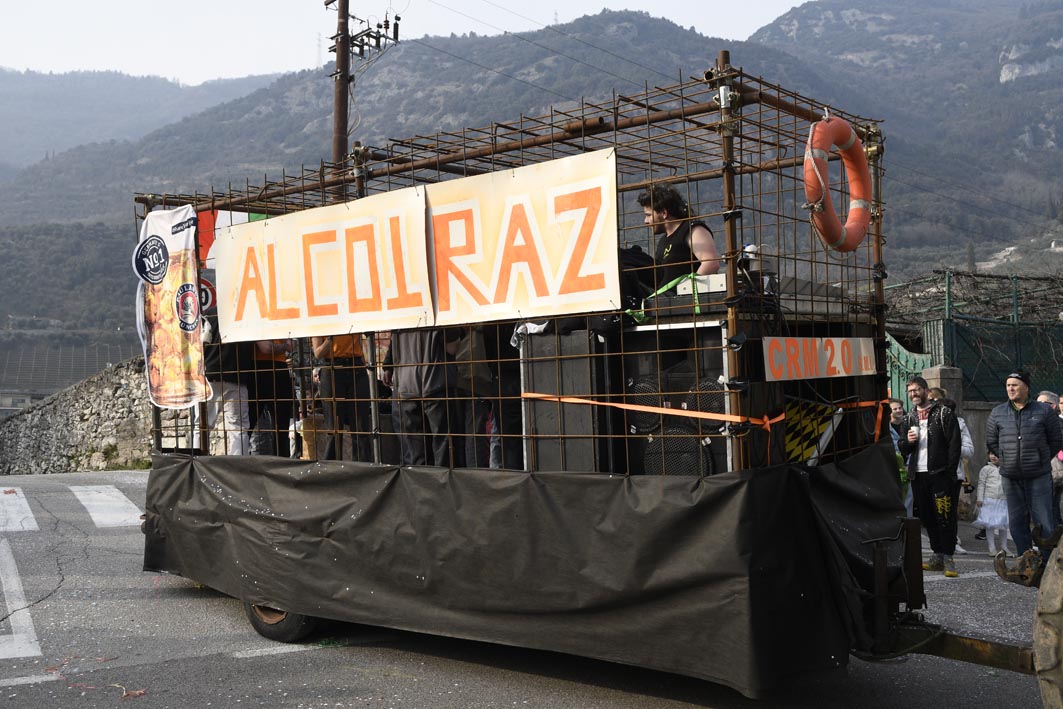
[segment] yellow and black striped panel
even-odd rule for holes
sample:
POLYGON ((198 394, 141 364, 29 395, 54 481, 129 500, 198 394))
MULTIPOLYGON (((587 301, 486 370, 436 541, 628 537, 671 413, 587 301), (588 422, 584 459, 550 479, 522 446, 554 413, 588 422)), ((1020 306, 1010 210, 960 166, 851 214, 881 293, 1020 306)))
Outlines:
POLYGON ((832 405, 806 400, 788 398, 786 404, 786 426, 785 449, 788 462, 806 462, 816 453, 819 441, 831 422, 836 410, 832 405))

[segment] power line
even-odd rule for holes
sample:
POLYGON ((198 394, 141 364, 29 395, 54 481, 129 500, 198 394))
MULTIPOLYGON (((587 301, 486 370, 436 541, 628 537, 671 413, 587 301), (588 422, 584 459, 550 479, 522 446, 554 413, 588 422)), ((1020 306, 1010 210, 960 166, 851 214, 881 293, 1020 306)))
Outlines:
POLYGON ((433 0, 432 4, 477 22, 485 26, 521 40, 545 51, 565 58, 620 80, 628 82, 642 88, 643 85, 627 77, 616 74, 606 69, 599 67, 550 47, 540 44, 520 35, 491 24, 485 21, 433 0))
MULTIPOLYGON (((963 206, 993 215, 998 217, 1002 215, 988 207, 981 206, 928 188, 924 186, 907 182, 896 177, 892 177, 891 182, 907 186, 922 192, 949 200, 963 206)), ((1011 218, 1032 227, 1041 228, 1044 224, 1020 218, 1017 216, 1012 216, 1011 218)))
POLYGON ((984 199, 993 201, 1021 212, 1026 212, 1041 217, 1040 213, 1027 207, 1010 202, 991 195, 985 194, 980 190, 968 184, 963 183, 953 178, 941 175, 933 175, 921 171, 898 162, 891 162, 891 165, 923 177, 936 180, 950 182, 958 188, 964 191, 977 194, 984 199))
MULTIPOLYGON (((521 36, 455 9, 435 0, 428 0, 435 5, 500 32, 516 37, 529 44, 621 80, 638 85, 635 81, 521 36)), ((545 25, 489 0, 481 0, 487 4, 510 13, 526 21, 537 24, 562 36, 664 77, 671 78, 657 70, 639 63, 550 26, 545 25)), ((422 45, 453 58, 528 86, 554 95, 568 101, 576 100, 556 91, 509 74, 496 68, 487 66, 419 40, 412 40, 422 45)), ((970 208, 995 215, 998 214, 989 208, 915 184, 894 178, 895 182, 923 192, 947 199, 970 208)), ((978 192, 974 187, 949 179, 929 174, 903 164, 894 162, 895 167, 926 178, 949 180, 962 190, 969 192, 978 192)), ((1033 210, 983 193, 982 197, 1023 213, 1038 214, 1033 210)), ((1042 227, 1044 223, 1022 220, 1026 224, 1033 227, 1042 227)), ((954 227, 960 232, 974 234, 970 230, 954 227)))
MULTIPOLYGON (((580 43, 609 55, 615 58, 654 73, 670 81, 675 78, 657 69, 647 66, 604 48, 582 39, 576 36, 565 33, 553 26, 547 25, 525 16, 510 9, 489 0, 482 0, 483 2, 496 8, 502 10, 526 21, 538 25, 543 28, 556 33, 566 38, 580 43)), ((428 0, 436 5, 435 0, 428 0)))
POLYGON ((506 73, 493 67, 486 66, 427 43, 422 40, 411 40, 411 41, 451 57, 460 61, 466 62, 483 70, 492 72, 521 83, 533 88, 552 94, 566 101, 577 101, 553 90, 533 83, 506 73))

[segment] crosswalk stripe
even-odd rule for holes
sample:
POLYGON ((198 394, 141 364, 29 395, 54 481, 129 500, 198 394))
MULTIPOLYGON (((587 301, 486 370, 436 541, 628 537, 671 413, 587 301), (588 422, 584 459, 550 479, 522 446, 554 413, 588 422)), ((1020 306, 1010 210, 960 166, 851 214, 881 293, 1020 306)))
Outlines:
POLYGON ((10 544, 7 539, 0 539, 0 584, 12 634, 0 635, 0 659, 40 656, 42 654, 26 602, 24 592, 10 544))
POLYGON ((49 682, 57 681, 62 678, 56 674, 49 674, 47 675, 33 675, 0 680, 0 687, 13 687, 23 685, 39 684, 49 682))
POLYGON ((70 486, 70 489, 88 512, 96 526, 101 528, 114 527, 136 526, 140 524, 141 510, 134 504, 116 487, 112 485, 95 485, 93 486, 70 486))
POLYGON ((19 488, 0 488, 0 532, 35 531, 39 529, 23 491, 19 488))

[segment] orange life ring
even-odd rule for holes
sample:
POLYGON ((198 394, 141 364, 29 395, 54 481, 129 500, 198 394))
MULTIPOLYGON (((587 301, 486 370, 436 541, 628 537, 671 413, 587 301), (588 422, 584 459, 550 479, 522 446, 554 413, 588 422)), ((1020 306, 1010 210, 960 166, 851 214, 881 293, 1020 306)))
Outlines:
POLYGON ((807 202, 804 206, 811 210, 811 221, 824 245, 828 248, 843 252, 854 251, 862 241, 871 221, 871 180, 867 159, 861 142, 849 122, 836 117, 829 117, 812 125, 804 157, 804 189, 807 202), (844 228, 833 207, 829 189, 828 157, 832 146, 838 146, 848 178, 850 199, 848 216, 844 228))

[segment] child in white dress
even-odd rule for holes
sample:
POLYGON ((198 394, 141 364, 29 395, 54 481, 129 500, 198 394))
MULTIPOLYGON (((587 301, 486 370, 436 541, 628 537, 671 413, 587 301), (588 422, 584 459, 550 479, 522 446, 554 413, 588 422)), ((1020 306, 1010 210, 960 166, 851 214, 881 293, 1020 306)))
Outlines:
POLYGON ((996 455, 988 453, 989 462, 979 471, 978 490, 978 515, 975 525, 985 527, 990 556, 995 556, 999 550, 1006 550, 1006 543, 1008 536, 1008 512, 1006 499, 999 470, 997 466, 998 460, 996 455))

